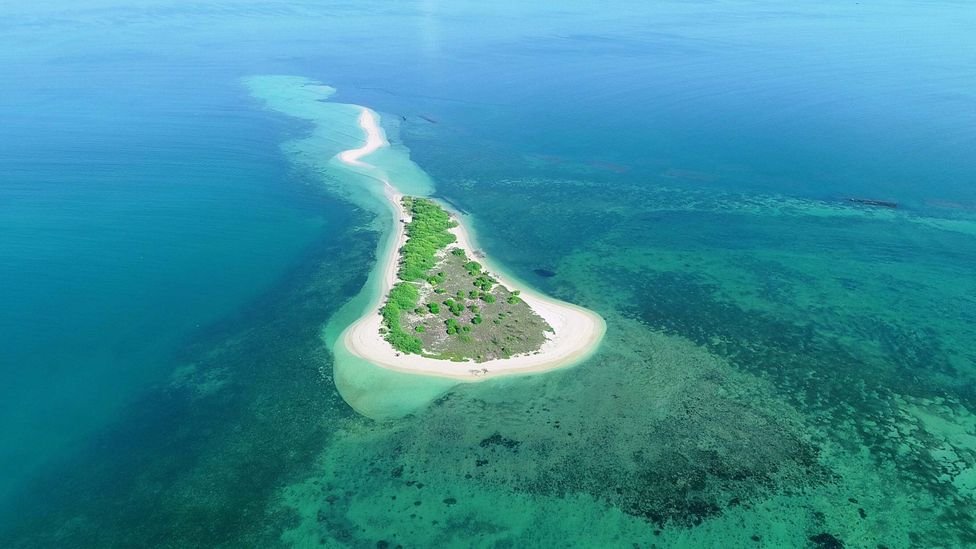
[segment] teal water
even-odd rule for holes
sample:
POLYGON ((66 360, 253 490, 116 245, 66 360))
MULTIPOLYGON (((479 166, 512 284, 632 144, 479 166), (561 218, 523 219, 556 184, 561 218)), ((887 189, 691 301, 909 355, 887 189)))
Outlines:
POLYGON ((976 238, 976 123, 975 8, 964 2, 817 3, 798 7, 760 1, 540 5, 455 3, 177 2, 52 2, 0 7, 0 333, 0 542, 10 547, 243 546, 482 546, 963 547, 976 544, 976 348, 974 341, 976 238), (592 309, 608 320, 607 340, 596 357, 566 372, 456 387, 408 416, 378 423, 356 414, 336 392, 328 341, 365 285, 385 234, 378 210, 302 159, 293 144, 315 135, 312 124, 271 110, 250 95, 242 79, 261 74, 293 74, 334 86, 336 102, 369 106, 398 128, 399 143, 433 180, 434 194, 468 213, 487 252, 521 279, 554 296, 592 309), (897 210, 851 205, 849 197, 895 201, 897 210))

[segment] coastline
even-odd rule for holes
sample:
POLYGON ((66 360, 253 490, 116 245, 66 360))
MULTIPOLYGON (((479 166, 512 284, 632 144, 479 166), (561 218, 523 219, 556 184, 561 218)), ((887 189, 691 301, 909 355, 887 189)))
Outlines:
MULTIPOLYGON (((364 315, 343 331, 338 339, 350 354, 383 368, 400 372, 471 382, 509 375, 537 373, 574 365, 593 354, 599 346, 606 329, 604 320, 597 314, 584 308, 548 297, 517 283, 494 268, 489 260, 477 257, 500 283, 511 289, 520 289, 523 300, 553 328, 554 332, 540 350, 535 353, 481 362, 457 362, 397 352, 380 334, 381 320, 378 309, 397 280, 399 252, 406 241, 405 224, 401 221, 409 218, 401 203, 402 195, 383 173, 373 175, 384 185, 384 193, 395 214, 393 242, 382 262, 378 302, 371 303, 364 315)), ((334 159, 350 168, 377 169, 360 159, 389 145, 373 111, 364 107, 358 121, 366 136, 366 143, 361 147, 340 152, 334 159)), ((456 246, 463 248, 473 258, 478 250, 458 214, 449 209, 459 224, 450 231, 457 237, 456 246)))

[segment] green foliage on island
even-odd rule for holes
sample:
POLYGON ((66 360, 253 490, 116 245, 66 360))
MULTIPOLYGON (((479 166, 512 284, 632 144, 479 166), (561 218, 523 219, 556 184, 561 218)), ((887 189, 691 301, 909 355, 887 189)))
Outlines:
POLYGON ((497 281, 491 277, 484 274, 482 274, 473 281, 474 285, 484 292, 489 292, 497 281))
POLYGON ((463 302, 459 302, 449 298, 442 303, 450 310, 450 312, 455 316, 459 316, 463 311, 465 307, 463 302))
POLYGON ((456 319, 451 318, 444 321, 446 328, 447 334, 452 335, 458 333, 460 327, 456 319))
POLYGON ((412 335, 404 330, 401 323, 402 311, 414 309, 419 299, 419 290, 414 284, 402 282, 395 285, 390 292, 387 302, 381 310, 384 325, 387 329, 385 339, 392 344, 395 349, 408 353, 418 353, 422 351, 423 342, 417 337, 412 335))
POLYGON ((479 262, 469 259, 464 249, 457 247, 446 248, 457 239, 448 231, 456 225, 447 212, 431 200, 415 198, 403 198, 403 205, 412 218, 406 225, 407 241, 401 249, 401 260, 398 273, 400 280, 392 289, 381 311, 383 322, 380 332, 398 351, 436 358, 461 361, 468 360, 482 361, 536 351, 546 340, 545 333, 553 329, 518 297, 519 291, 510 291, 487 273, 479 262))
POLYGON ((404 206, 413 218, 406 226, 407 241, 401 250, 402 261, 398 275, 401 280, 406 281, 424 280, 435 264, 435 258, 437 251, 456 241, 456 237, 448 231, 457 225, 445 210, 430 200, 417 198, 404 198, 404 206))
POLYGON ((512 304, 512 305, 517 304, 521 302, 521 299, 517 296, 521 295, 519 290, 513 290, 510 295, 507 299, 507 303, 512 304))

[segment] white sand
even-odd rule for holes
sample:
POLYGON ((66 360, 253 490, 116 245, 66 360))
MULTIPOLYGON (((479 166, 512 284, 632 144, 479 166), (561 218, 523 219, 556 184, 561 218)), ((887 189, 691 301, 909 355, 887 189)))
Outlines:
MULTIPOLYGON (((521 289, 520 297, 554 329, 548 340, 537 353, 481 362, 454 362, 398 352, 380 334, 382 319, 379 313, 379 304, 345 330, 340 339, 350 353, 381 367, 402 372, 450 378, 465 381, 476 381, 498 376, 542 372, 575 364, 589 356, 597 349, 605 331, 605 322, 599 315, 581 307, 553 299, 525 288, 501 275, 479 256, 478 259, 496 279, 510 289, 521 289)), ((383 300, 397 280, 399 251, 407 240, 403 220, 410 220, 401 203, 402 196, 385 176, 380 176, 386 195, 397 213, 395 243, 384 259, 381 294, 383 300)), ((341 152, 336 158, 350 167, 373 168, 361 158, 389 145, 374 112, 364 108, 358 122, 366 134, 366 142, 362 147, 341 152)), ((465 249, 469 257, 476 258, 474 242, 461 223, 451 231, 458 237, 457 246, 465 249)))

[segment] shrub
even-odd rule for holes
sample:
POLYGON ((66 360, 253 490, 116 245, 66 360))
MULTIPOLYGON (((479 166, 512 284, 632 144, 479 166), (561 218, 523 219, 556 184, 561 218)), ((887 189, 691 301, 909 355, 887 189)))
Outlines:
POLYGON ((460 327, 456 319, 448 319, 444 321, 446 326, 446 331, 448 335, 453 335, 458 333, 460 327))

